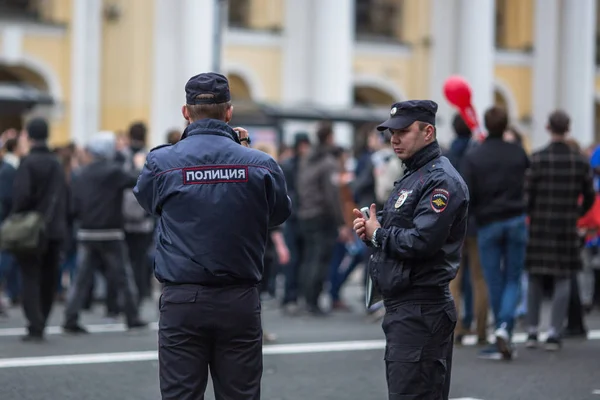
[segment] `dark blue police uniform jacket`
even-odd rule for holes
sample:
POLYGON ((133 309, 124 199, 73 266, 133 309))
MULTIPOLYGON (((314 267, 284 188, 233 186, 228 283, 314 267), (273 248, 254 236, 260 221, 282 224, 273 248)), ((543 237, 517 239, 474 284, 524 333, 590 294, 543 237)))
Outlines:
POLYGON ((140 204, 147 212, 159 217, 155 262, 155 275, 160 282, 178 284, 197 284, 207 286, 223 286, 243 284, 256 284, 262 280, 263 260, 269 227, 281 225, 291 213, 291 202, 288 196, 284 176, 278 164, 266 153, 240 145, 236 133, 224 121, 205 119, 192 123, 186 130, 181 141, 174 145, 161 146, 148 154, 146 163, 134 189, 134 193, 140 204))
POLYGON ((382 294, 385 302, 402 300, 431 300, 437 293, 450 299, 448 284, 456 275, 460 263, 461 249, 466 231, 469 196, 466 184, 447 158, 442 156, 439 145, 435 142, 417 152, 411 159, 404 161, 407 169, 402 179, 395 183, 395 189, 378 217, 382 226, 377 232, 377 240, 381 245, 372 256, 369 269, 374 284, 382 294))

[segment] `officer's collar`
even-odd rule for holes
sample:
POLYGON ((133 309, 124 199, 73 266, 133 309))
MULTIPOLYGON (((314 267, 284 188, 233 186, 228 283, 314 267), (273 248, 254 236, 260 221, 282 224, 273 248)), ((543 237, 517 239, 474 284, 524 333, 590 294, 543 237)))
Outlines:
POLYGON ((182 140, 190 136, 205 134, 223 136, 229 138, 239 144, 241 143, 236 132, 226 123, 224 121, 213 119, 201 119, 190 124, 184 131, 180 140, 182 140))
POLYGON ((404 161, 404 163, 409 171, 413 171, 419 169, 430 161, 441 155, 441 150, 439 144, 435 141, 415 153, 411 158, 404 161))

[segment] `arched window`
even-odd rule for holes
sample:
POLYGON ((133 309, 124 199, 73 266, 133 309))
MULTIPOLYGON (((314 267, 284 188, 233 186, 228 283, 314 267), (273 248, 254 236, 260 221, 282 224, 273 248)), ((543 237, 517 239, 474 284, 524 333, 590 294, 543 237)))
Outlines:
POLYGON ((0 133, 9 128, 20 129, 23 127, 23 121, 26 114, 39 102, 51 102, 51 97, 47 94, 49 90, 48 84, 43 77, 30 69, 22 66, 7 66, 0 64, 0 133), (7 97, 3 92, 9 94, 7 97))
POLYGON ((232 101, 252 101, 252 94, 249 86, 243 78, 236 74, 229 74, 228 77, 232 101))
POLYGON ((399 101, 399 99, 394 99, 392 95, 379 89, 368 86, 355 86, 354 91, 354 101, 355 105, 359 106, 368 107, 388 107, 396 101, 399 101))

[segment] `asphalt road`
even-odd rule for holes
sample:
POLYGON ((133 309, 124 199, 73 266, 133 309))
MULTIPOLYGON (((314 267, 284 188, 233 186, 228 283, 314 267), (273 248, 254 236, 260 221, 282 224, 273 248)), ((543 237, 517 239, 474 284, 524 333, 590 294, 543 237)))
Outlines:
MULTIPOLYGON (((54 311, 47 343, 39 344, 22 343, 19 339, 24 323, 19 310, 13 310, 9 319, 0 321, 0 400, 147 400, 160 399, 156 356, 157 340, 155 325, 146 331, 129 333, 123 331, 123 325, 112 323, 103 318, 103 306, 97 306, 93 312, 84 315, 83 322, 90 325, 95 332, 86 336, 73 337, 59 334, 63 308, 60 304, 54 311)), ((334 314, 326 318, 284 317, 276 308, 266 305, 264 311, 265 329, 278 335, 277 344, 265 346, 264 357, 263 400, 386 399, 383 356, 383 337, 380 324, 369 321, 359 312, 334 314)), ((477 360, 477 347, 468 345, 455 349, 451 398, 457 399, 502 400, 600 400, 600 314, 597 310, 587 321, 592 331, 588 340, 573 340, 566 342, 562 351, 555 353, 526 349, 520 344, 518 358, 511 362, 477 360)), ((145 304, 144 315, 148 320, 157 321, 156 305, 145 304)), ((349 288, 349 292, 359 309, 359 289, 349 288)), ((214 399, 210 385, 206 398, 214 399)))

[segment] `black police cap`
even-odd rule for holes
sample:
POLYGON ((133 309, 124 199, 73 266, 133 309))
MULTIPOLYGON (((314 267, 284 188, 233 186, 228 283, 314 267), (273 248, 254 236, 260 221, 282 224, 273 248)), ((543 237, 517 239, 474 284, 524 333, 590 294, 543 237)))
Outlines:
POLYGON ((435 126, 435 119, 438 106, 434 101, 428 100, 412 100, 393 104, 390 113, 390 118, 377 127, 378 131, 383 131, 387 129, 395 129, 399 130, 407 128, 416 121, 424 122, 435 126))
POLYGON ((229 86, 227 78, 220 74, 211 72, 209 73, 201 73, 189 79, 185 86, 186 96, 186 101, 188 105, 208 104, 218 104, 227 102, 231 100, 229 86))

